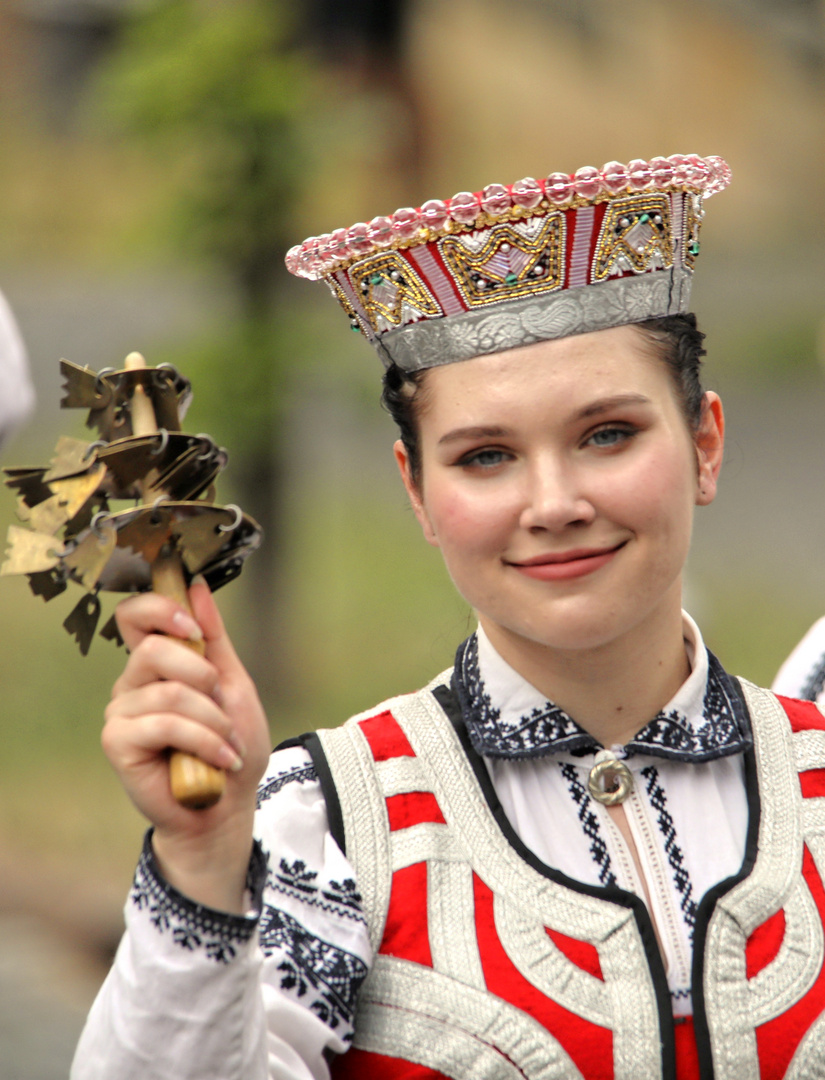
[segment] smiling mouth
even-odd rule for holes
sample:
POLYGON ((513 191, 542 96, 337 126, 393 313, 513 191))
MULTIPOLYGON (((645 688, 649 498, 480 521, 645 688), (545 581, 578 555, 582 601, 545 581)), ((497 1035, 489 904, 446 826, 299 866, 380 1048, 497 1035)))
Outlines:
POLYGON ((537 556, 520 562, 511 562, 507 564, 523 575, 539 580, 549 581, 558 580, 566 580, 583 576, 594 572, 611 561, 618 551, 625 546, 626 540, 612 547, 599 549, 575 549, 560 553, 537 556))

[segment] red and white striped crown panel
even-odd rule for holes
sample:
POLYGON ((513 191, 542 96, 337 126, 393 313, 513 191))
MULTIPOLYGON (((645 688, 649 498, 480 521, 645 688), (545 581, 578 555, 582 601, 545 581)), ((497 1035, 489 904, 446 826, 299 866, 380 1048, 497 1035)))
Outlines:
POLYGON ((691 272, 699 249, 698 235, 702 212, 699 197, 688 192, 651 192, 495 224, 475 231, 454 234, 410 247, 377 252, 329 275, 327 282, 349 316, 354 329, 362 330, 373 343, 383 335, 409 325, 482 311, 519 301, 534 299, 658 271, 691 272))

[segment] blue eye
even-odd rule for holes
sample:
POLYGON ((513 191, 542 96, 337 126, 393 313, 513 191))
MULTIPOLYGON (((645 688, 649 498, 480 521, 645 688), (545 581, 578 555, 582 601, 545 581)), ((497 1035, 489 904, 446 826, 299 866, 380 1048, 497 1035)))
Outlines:
POLYGON ((460 460, 459 464, 463 466, 475 466, 485 468, 495 467, 503 462, 507 456, 503 450, 488 448, 473 452, 465 456, 460 460))
POLYGON ((598 447, 605 448, 616 446, 629 439, 635 434, 634 430, 629 428, 613 426, 599 429, 590 435, 587 442, 598 447))

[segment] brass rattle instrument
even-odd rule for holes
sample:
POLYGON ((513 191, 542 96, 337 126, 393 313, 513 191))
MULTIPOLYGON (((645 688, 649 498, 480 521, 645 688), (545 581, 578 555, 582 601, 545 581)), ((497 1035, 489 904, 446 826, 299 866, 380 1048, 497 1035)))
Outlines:
MULTIPOLYGON (((214 479, 227 463, 227 454, 208 435, 183 433, 179 425, 191 399, 191 383, 170 366, 148 367, 140 353, 130 353, 122 368, 94 372, 61 359, 64 392, 60 407, 89 409, 86 425, 99 433, 94 442, 61 436, 49 467, 5 469, 7 485, 18 492, 18 516, 27 527, 12 525, 8 531, 8 550, 0 575, 26 574, 32 591, 47 601, 63 592, 70 581, 84 587, 84 595, 63 623, 86 655, 101 615, 100 591, 132 592, 153 590, 170 597, 189 610, 187 583, 201 573, 213 591, 240 574, 244 559, 260 545, 260 526, 235 506, 215 505, 214 479), (128 502, 125 508, 112 507, 119 500, 128 502)), ((170 785, 177 802, 193 809, 207 808, 219 800, 225 787, 225 774, 190 755, 175 751, 170 754, 170 785)), ((100 631, 102 637, 121 642, 113 616, 100 631)), ((203 652, 202 642, 186 642, 191 647, 203 652)))

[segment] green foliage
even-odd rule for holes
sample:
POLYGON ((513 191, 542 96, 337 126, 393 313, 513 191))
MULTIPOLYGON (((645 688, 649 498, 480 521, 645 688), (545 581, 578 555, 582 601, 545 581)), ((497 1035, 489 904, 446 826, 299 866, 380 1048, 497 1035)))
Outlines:
POLYGON ((163 155, 176 175, 175 217, 178 235, 215 261, 235 282, 245 306, 258 316, 264 310, 287 241, 296 189, 302 169, 300 130, 313 80, 304 59, 289 45, 290 24, 284 5, 277 0, 241 0, 205 3, 200 0, 166 0, 141 9, 127 24, 118 47, 98 80, 97 95, 104 111, 119 131, 134 135, 163 155))

